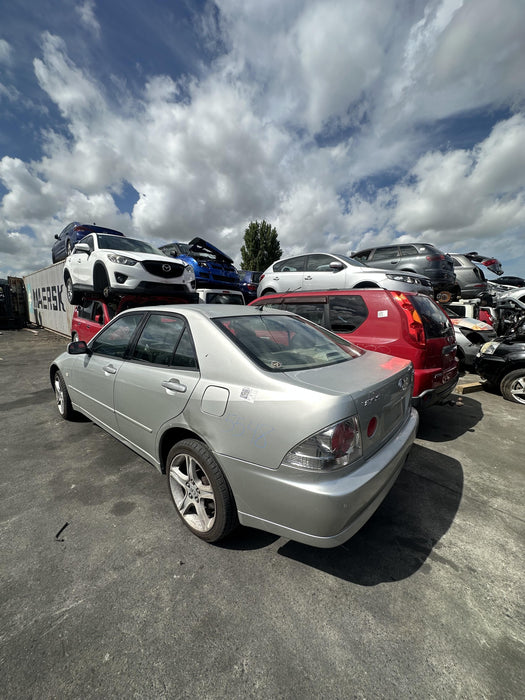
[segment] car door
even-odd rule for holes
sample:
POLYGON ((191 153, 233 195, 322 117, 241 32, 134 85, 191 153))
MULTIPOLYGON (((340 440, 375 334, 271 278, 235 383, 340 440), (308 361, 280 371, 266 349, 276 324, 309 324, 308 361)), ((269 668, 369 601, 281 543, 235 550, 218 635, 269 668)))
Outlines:
POLYGON ((306 263, 306 255, 298 256, 297 257, 279 261, 273 265, 273 271, 265 273, 265 287, 270 288, 279 293, 300 290, 303 284, 303 275, 306 263))
POLYGON ((69 266, 74 284, 91 287, 93 283, 93 266, 94 260, 92 255, 95 247, 94 234, 89 234, 79 242, 84 245, 88 245, 90 252, 80 251, 73 250, 69 266))
POLYGON ((376 248, 373 254, 367 263, 369 266, 387 269, 396 269, 401 261, 397 244, 396 246, 387 246, 376 248))
POLYGON ((115 406, 116 418, 120 434, 129 441, 136 450, 156 459, 155 448, 157 435, 162 425, 178 415, 183 411, 200 377, 196 355, 189 328, 184 318, 175 314, 151 312, 128 359, 120 368, 115 385, 115 406))
POLYGON ((69 381, 71 399, 97 423, 112 431, 117 431, 118 427, 115 415, 114 404, 114 385, 119 372, 125 363, 125 358, 131 341, 144 313, 133 313, 119 317, 111 324, 107 326, 91 344, 89 354, 79 355, 69 381))
POLYGON ((313 290, 321 290, 339 288, 344 288, 345 284, 345 276, 344 272, 346 265, 332 255, 324 254, 312 254, 307 257, 306 268, 303 277, 303 283, 302 287, 304 291, 313 290), (341 263, 341 269, 338 270, 330 267, 330 263, 341 263))

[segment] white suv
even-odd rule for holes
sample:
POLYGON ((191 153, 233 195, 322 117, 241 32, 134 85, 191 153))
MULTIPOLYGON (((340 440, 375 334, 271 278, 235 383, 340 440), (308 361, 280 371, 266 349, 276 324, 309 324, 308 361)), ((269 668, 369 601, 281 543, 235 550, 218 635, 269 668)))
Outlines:
POLYGON ((378 287, 401 292, 418 292, 433 296, 433 287, 428 277, 416 273, 400 272, 388 272, 382 269, 370 267, 358 261, 339 254, 314 253, 301 255, 276 261, 261 276, 257 292, 259 297, 271 293, 282 293, 296 291, 343 289, 378 287))
POLYGON ((64 267, 64 278, 68 301, 75 305, 79 303, 84 293, 89 292, 108 298, 114 294, 181 295, 195 292, 195 274, 192 266, 181 260, 174 260, 146 242, 131 238, 99 233, 91 233, 76 244, 72 253, 66 260, 64 267))

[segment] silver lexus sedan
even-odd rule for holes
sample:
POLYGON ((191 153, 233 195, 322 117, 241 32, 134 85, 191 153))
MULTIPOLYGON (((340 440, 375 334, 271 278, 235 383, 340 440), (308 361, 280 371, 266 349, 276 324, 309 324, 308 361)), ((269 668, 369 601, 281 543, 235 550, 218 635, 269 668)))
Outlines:
POLYGON ((240 523, 318 547, 334 547, 346 541, 367 521, 391 488, 404 463, 416 434, 418 418, 411 406, 413 371, 409 361, 364 350, 289 312, 231 305, 169 305, 130 309, 121 313, 88 343, 74 342, 51 364, 50 377, 60 415, 69 420, 79 411, 166 474, 171 496, 180 519, 195 535, 211 543, 222 539, 240 523))

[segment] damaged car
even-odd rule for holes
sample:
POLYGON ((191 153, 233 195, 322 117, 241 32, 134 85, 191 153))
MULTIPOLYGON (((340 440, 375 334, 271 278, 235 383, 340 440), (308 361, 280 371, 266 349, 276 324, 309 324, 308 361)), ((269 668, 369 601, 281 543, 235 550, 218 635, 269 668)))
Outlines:
POLYGON ((182 260, 193 267, 197 288, 216 288, 240 290, 240 279, 232 259, 209 242, 199 237, 195 237, 188 243, 174 242, 161 246, 160 250, 171 257, 182 260))

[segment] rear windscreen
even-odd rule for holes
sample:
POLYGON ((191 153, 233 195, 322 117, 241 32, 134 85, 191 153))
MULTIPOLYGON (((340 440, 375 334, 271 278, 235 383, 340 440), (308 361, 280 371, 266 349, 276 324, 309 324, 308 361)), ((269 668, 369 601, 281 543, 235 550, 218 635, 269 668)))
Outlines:
POLYGON ((447 336, 454 333, 452 326, 446 315, 431 298, 424 295, 415 295, 411 297, 411 301, 418 313, 425 329, 425 334, 427 338, 439 338, 447 336))

